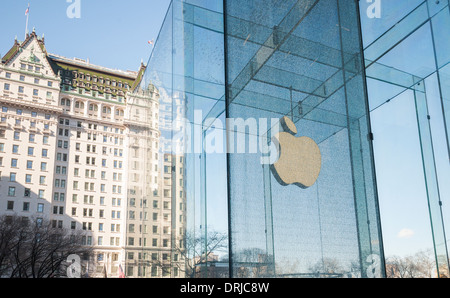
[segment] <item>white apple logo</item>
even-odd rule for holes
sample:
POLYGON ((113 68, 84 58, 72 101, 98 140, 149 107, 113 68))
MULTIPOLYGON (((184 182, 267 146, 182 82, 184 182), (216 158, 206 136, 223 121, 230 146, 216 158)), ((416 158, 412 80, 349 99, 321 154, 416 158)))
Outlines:
POLYGON ((307 137, 294 137, 297 133, 297 129, 294 123, 287 117, 283 117, 280 121, 284 131, 275 135, 272 139, 279 151, 279 160, 271 166, 272 171, 274 176, 280 184, 285 186, 293 184, 305 189, 314 185, 318 178, 321 170, 321 153, 319 148, 315 141, 307 137))

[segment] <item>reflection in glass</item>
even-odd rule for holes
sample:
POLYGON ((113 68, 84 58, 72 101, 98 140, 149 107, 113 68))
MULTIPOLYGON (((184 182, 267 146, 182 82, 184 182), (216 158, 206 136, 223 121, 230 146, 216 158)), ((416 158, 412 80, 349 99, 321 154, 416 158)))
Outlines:
POLYGON ((446 178, 450 176, 448 135, 450 86, 448 27, 450 16, 447 1, 384 2, 381 19, 369 18, 364 1, 323 0, 279 1, 265 0, 246 2, 234 0, 187 1, 173 0, 140 85, 134 90, 127 118, 135 127, 129 149, 134 156, 129 165, 129 212, 127 219, 127 251, 141 261, 128 263, 127 272, 145 277, 448 277, 447 241, 445 234, 449 216, 445 201, 449 193, 446 178), (272 137, 288 132, 279 120, 285 117, 290 118, 297 131, 291 129, 292 143, 303 137, 312 140, 320 149, 320 175, 312 186, 299 181, 291 185, 280 184, 269 157, 272 137), (415 264, 416 271, 406 271, 415 264))
POLYGON ((448 211, 443 203, 448 195, 447 183, 444 179, 450 175, 448 141, 448 109, 445 91, 446 82, 445 67, 449 62, 447 38, 442 35, 448 36, 449 11, 448 2, 432 1, 419 2, 412 5, 408 2, 408 9, 403 8, 401 3, 385 3, 391 10, 385 12, 386 21, 380 20, 367 20, 360 9, 362 21, 363 35, 367 35, 365 53, 368 80, 367 81, 374 134, 375 157, 381 212, 381 219, 388 277, 448 277, 449 265, 445 229, 448 225, 448 211), (394 16, 399 22, 388 27, 390 17, 394 16))

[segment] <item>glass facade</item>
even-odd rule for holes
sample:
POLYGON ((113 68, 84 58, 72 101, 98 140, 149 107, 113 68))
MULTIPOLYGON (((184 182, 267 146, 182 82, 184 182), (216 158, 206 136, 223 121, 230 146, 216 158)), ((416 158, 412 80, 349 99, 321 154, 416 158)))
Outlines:
MULTIPOLYGON (((148 178, 156 184, 153 188, 140 193, 145 200, 167 204, 166 237, 153 230, 166 244, 155 253, 143 243, 138 249, 141 253, 160 254, 138 265, 144 276, 185 277, 401 277, 404 262, 423 263, 432 255, 428 273, 429 277, 448 275, 448 260, 445 233, 445 200, 450 190, 446 185, 449 177, 448 106, 448 55, 449 1, 419 1, 404 3, 381 1, 379 6, 364 1, 328 0, 248 1, 226 0, 172 0, 141 83, 133 97, 153 103, 146 109, 136 103, 139 109, 158 114, 154 133, 158 135, 159 175, 148 178)), ((150 227, 156 218, 140 217, 136 224, 150 227)), ((148 207, 144 204, 140 213, 155 212, 157 206, 148 207)), ((147 142, 137 146, 150 153, 147 142)), ((426 275, 421 268, 414 275, 426 275)))
MULTIPOLYGON (((423 277, 448 276, 448 255, 445 229, 448 225, 448 208, 446 202, 450 195, 448 187, 449 176, 448 117, 448 87, 449 83, 448 64, 450 62, 448 34, 450 29, 449 1, 410 1, 402 3, 383 0, 381 18, 361 18, 369 100, 374 136, 374 147, 386 263, 388 277, 423 277), (405 268, 415 264, 416 269, 409 274, 405 268)), ((362 5, 359 14, 364 15, 369 7, 362 5)))

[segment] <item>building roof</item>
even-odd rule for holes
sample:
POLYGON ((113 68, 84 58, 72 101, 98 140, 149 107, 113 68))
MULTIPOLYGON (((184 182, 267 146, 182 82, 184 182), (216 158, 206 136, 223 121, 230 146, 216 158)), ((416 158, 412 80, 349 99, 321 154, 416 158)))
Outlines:
POLYGON ((72 66, 72 68, 77 69, 93 72, 107 76, 120 78, 124 78, 132 80, 136 79, 137 75, 137 71, 126 71, 104 67, 92 64, 88 61, 83 59, 77 58, 69 58, 54 54, 48 54, 48 56, 55 64, 61 65, 72 66))
POLYGON ((114 95, 126 94, 128 91, 132 91, 139 85, 146 67, 141 62, 141 68, 137 71, 126 71, 104 67, 92 64, 88 61, 77 58, 69 58, 54 54, 48 53, 45 47, 45 42, 44 37, 40 38, 33 29, 32 33, 26 35, 25 41, 20 42, 16 39, 13 46, 1 60, 1 64, 7 64, 14 58, 29 41, 36 39, 40 47, 53 69, 55 74, 59 74, 62 79, 62 85, 69 85, 73 87, 81 87, 90 90, 97 90, 102 93, 110 93, 114 95), (116 87, 109 84, 113 82, 116 82, 116 87), (97 78, 94 83, 94 78, 97 78))
POLYGON ((28 42, 34 38, 36 39, 42 51, 46 54, 47 54, 47 52, 45 46, 45 42, 44 37, 40 38, 41 37, 37 36, 35 31, 34 28, 32 34, 28 34, 27 33, 26 38, 23 42, 19 42, 16 38, 12 47, 7 53, 6 55, 1 58, 1 62, 2 64, 6 64, 10 62, 16 55, 16 54, 20 52, 21 48, 23 48, 28 42))

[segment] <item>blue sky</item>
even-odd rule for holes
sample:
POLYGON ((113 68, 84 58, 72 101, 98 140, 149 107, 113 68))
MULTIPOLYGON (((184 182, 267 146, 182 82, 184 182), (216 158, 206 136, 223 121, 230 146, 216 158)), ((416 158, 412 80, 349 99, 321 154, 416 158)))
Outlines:
POLYGON ((146 64, 152 50, 152 46, 148 44, 148 40, 156 40, 167 10, 170 0, 131 0, 125 1, 113 0, 15 0, 2 3, 2 16, 0 20, 0 54, 4 55, 13 45, 15 35, 21 42, 24 38, 26 23, 25 11, 30 3, 29 28, 30 33, 35 27, 37 35, 45 34, 47 52, 71 58, 75 57, 85 59, 89 58, 91 63, 115 69, 130 70, 138 70, 142 59, 146 64), (76 1, 80 2, 80 18, 68 18, 67 9, 76 1))

